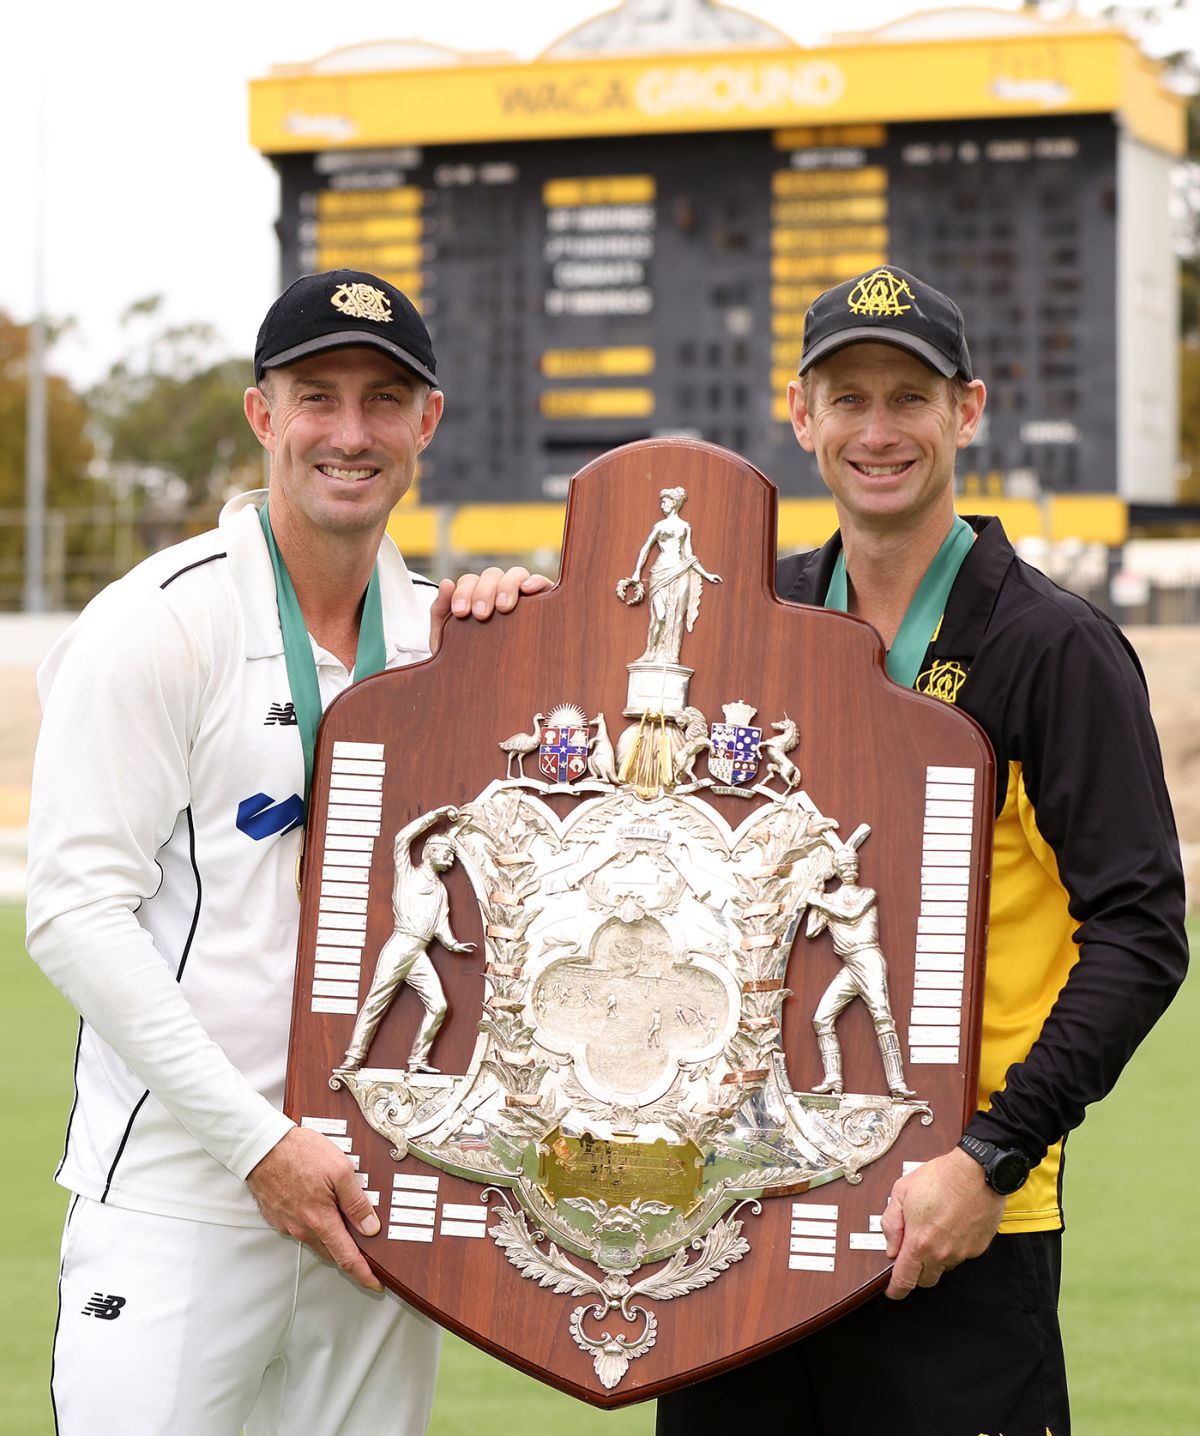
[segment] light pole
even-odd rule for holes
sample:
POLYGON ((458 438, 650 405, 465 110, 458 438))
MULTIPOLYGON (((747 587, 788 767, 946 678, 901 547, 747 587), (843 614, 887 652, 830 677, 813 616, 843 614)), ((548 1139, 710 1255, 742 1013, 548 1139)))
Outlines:
POLYGON ((41 613, 46 611, 45 564, 46 473, 47 465, 47 401, 45 362, 46 340, 45 307, 45 195, 46 131, 45 80, 38 87, 34 125, 34 204, 33 317, 30 325, 26 367, 27 388, 26 419, 24 608, 26 612, 41 613))

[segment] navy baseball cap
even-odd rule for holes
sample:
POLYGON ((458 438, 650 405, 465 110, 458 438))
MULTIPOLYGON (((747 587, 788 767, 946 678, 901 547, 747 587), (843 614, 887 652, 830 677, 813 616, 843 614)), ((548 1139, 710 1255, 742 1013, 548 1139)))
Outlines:
POLYGON ((953 300, 906 271, 893 267, 882 267, 867 272, 822 293, 809 308, 805 321, 800 374, 834 351, 860 341, 890 344, 911 352, 945 377, 959 376, 968 381, 974 379, 961 311, 953 300))
POLYGON ((292 284, 272 305, 259 328, 254 358, 255 382, 259 383, 267 370, 287 365, 315 353, 331 349, 365 345, 385 352, 430 384, 437 387, 436 362, 428 330, 412 302, 390 282, 366 272, 341 269, 303 276, 292 284))

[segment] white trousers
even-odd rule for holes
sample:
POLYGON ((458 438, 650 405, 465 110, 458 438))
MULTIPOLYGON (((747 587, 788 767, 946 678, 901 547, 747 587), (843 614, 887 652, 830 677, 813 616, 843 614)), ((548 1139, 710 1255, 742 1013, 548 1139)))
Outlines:
POLYGON ((95 1436, 99 1430, 137 1436, 239 1436, 347 1436, 422 1436, 431 1411, 441 1333, 437 1325, 392 1295, 368 1293, 305 1248, 269 1229, 224 1226, 151 1215, 74 1197, 64 1233, 51 1385, 59 1436, 95 1436))

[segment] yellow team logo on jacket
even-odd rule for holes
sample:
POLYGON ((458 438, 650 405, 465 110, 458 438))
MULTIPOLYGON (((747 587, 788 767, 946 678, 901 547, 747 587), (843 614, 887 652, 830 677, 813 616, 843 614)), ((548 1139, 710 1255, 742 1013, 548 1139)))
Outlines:
POLYGON ((365 283, 345 283, 339 285, 330 297, 330 303, 348 317, 384 322, 393 319, 387 296, 380 290, 365 283))
POLYGON ((847 301, 849 310, 855 314, 877 317, 899 317, 911 308, 912 304, 901 303, 902 299, 915 300, 911 290, 905 281, 898 278, 886 269, 879 269, 861 279, 850 292, 847 301))
POLYGON ((914 686, 916 691, 937 698, 945 703, 956 704, 959 691, 967 676, 967 671, 955 660, 940 661, 935 660, 931 666, 919 675, 914 686))

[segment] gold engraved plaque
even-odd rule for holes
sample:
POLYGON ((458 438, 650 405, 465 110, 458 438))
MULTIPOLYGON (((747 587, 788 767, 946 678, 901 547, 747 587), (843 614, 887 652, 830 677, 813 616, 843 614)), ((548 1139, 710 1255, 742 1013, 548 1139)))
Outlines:
POLYGON ((563 1197, 579 1197, 627 1204, 634 1198, 662 1202, 685 1210, 698 1198, 704 1155, 693 1142, 669 1143, 664 1139, 649 1143, 619 1137, 599 1138, 587 1131, 574 1138, 557 1129, 539 1150, 539 1180, 554 1202, 563 1197))

